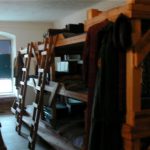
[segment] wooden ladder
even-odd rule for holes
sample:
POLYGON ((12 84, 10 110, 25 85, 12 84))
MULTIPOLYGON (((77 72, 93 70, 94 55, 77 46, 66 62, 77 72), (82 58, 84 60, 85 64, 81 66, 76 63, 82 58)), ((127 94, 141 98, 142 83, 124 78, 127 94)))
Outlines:
POLYGON ((25 60, 24 67, 22 69, 23 73, 22 74, 22 80, 20 82, 20 95, 19 93, 18 98, 19 100, 17 104, 19 106, 16 109, 16 121, 17 119, 16 126, 16 130, 18 133, 20 135, 22 123, 22 118, 25 111, 25 100, 26 96, 27 84, 28 77, 29 75, 30 63, 32 55, 32 51, 33 43, 30 43, 29 45, 28 43, 27 52, 24 56, 25 60))
POLYGON ((48 70, 50 67, 51 62, 53 58, 52 54, 55 47, 55 46, 57 39, 57 35, 55 36, 51 36, 45 40, 45 52, 44 50, 41 54, 41 57, 40 66, 38 70, 38 85, 36 87, 36 93, 35 102, 33 102, 33 108, 34 106, 33 112, 31 124, 30 129, 30 136, 28 137, 29 143, 28 145, 29 149, 34 150, 35 148, 36 139, 37 135, 38 127, 41 114, 43 107, 43 98, 45 86, 46 81, 46 77, 48 70))

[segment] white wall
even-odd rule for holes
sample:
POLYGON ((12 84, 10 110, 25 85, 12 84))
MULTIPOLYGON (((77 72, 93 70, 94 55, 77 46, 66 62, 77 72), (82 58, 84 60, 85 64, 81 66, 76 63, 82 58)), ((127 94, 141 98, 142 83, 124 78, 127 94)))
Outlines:
POLYGON ((54 22, 54 27, 57 28, 64 28, 66 24, 75 23, 84 23, 85 19, 86 21, 87 15, 87 10, 92 8, 93 9, 98 9, 102 11, 104 11, 115 7, 120 6, 124 4, 125 4, 124 0, 112 0, 111 2, 109 1, 104 1, 100 2, 95 5, 90 5, 92 6, 88 7, 85 9, 79 11, 66 17, 61 20, 54 22))
MULTIPOLYGON (((28 43, 32 42, 31 41, 35 42, 38 41, 42 41, 43 39, 43 33, 45 33, 46 32, 48 28, 52 28, 53 26, 53 24, 52 23, 44 22, 25 22, 0 22, 0 39, 10 39, 12 44, 12 52, 11 59, 12 69, 14 66, 13 67, 14 61, 15 56, 16 58, 16 51, 20 49, 22 47, 26 47, 28 43)), ((13 93, 17 95, 17 92, 15 86, 13 86, 13 93)), ((15 82, 14 79, 12 78, 13 84, 14 85, 15 82)), ((12 77, 13 77, 13 68, 12 70, 12 77)))
POLYGON ((47 31, 47 29, 53 27, 53 25, 52 23, 44 22, 36 22, 38 23, 34 22, 0 22, 0 32, 6 32, 14 35, 15 37, 16 35, 16 49, 18 50, 22 47, 26 47, 28 43, 32 41, 34 42, 43 40, 43 33, 47 31))

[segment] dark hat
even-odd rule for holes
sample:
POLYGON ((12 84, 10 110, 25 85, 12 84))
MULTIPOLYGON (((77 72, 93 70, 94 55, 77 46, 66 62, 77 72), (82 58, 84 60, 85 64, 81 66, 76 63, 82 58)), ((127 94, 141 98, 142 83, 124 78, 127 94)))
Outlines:
POLYGON ((132 31, 132 27, 131 23, 130 18, 124 15, 125 14, 120 14, 116 20, 114 24, 113 33, 113 40, 114 46, 121 49, 121 50, 125 50, 129 48, 131 46, 132 42, 132 37, 131 35, 132 31))

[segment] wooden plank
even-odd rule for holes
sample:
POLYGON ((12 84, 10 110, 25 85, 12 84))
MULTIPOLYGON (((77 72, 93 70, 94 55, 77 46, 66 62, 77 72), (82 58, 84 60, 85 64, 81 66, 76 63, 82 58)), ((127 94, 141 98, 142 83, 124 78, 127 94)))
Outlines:
POLYGON ((22 85, 24 85, 26 84, 22 81, 20 81, 21 86, 22 85))
POLYGON ((58 86, 58 82, 50 81, 50 84, 49 85, 45 85, 45 89, 44 87, 45 91, 52 92, 54 93, 56 90, 58 86))
POLYGON ((15 110, 12 106, 11 108, 11 112, 14 114, 16 114, 16 108, 15 110))
MULTIPOLYGON (((39 125, 39 126, 37 134, 42 138, 49 144, 56 148, 61 148, 63 150, 67 150, 65 149, 72 150, 77 150, 69 141, 57 133, 57 131, 56 131, 52 128, 50 126, 46 127, 48 126, 41 122, 40 120, 39 125)), ((32 117, 31 119, 31 117, 23 116, 23 121, 26 125, 31 126, 32 117)))
POLYGON ((44 124, 43 126, 41 122, 39 125, 38 134, 41 138, 43 138, 46 142, 54 147, 54 148, 64 150, 77 150, 77 148, 73 146, 73 144, 68 140, 60 135, 54 130, 51 128, 47 128, 44 124))
POLYGON ((131 10, 131 5, 128 4, 128 5, 121 6, 111 9, 107 11, 102 12, 101 14, 97 16, 90 20, 85 21, 85 30, 86 32, 89 28, 89 27, 93 26, 93 25, 101 22, 107 19, 112 21, 116 20, 117 16, 121 13, 122 13, 130 17, 131 17, 131 11, 128 10, 131 10))
POLYGON ((27 47, 23 49, 21 49, 19 50, 21 54, 26 54, 27 52, 27 47))
POLYGON ((45 88, 44 89, 50 92, 49 100, 48 101, 50 106, 53 106, 51 105, 55 104, 56 100, 55 96, 56 96, 58 88, 58 84, 59 85, 57 82, 51 81, 50 80, 50 85, 49 86, 45 86, 45 88))
POLYGON ((115 21, 118 16, 118 15, 122 13, 131 18, 135 18, 142 19, 150 18, 150 5, 146 4, 142 4, 144 3, 140 4, 127 4, 123 6, 121 6, 111 9, 107 11, 102 12, 101 14, 97 16, 92 19, 85 21, 85 31, 88 31, 89 28, 95 24, 99 23, 107 19, 111 21, 115 21))
POLYGON ((39 46, 38 44, 38 49, 39 51, 43 51, 44 49, 44 44, 40 44, 39 46))
POLYGON ((24 58, 28 58, 29 56, 30 55, 26 54, 25 53, 24 58))
POLYGON ((94 17, 98 16, 102 11, 100 11, 97 9, 89 9, 87 12, 87 20, 89 20, 93 18, 94 17))
POLYGON ((47 51, 44 51, 40 54, 43 55, 47 55, 47 51))
POLYGON ((67 90, 62 86, 61 86, 57 93, 63 96, 69 97, 72 98, 80 100, 84 102, 87 102, 87 94, 85 93, 76 92, 67 90))
POLYGON ((86 34, 85 33, 83 34, 72 37, 64 39, 58 39, 56 43, 56 47, 59 47, 68 45, 80 43, 85 41, 86 37, 86 34))

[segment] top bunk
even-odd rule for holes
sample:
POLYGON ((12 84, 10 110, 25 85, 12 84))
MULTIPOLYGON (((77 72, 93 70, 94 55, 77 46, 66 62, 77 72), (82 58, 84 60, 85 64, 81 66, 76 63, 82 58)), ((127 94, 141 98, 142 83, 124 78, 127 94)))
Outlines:
MULTIPOLYGON (((59 34, 58 39, 56 44, 56 48, 62 47, 64 46, 73 45, 78 43, 82 43, 85 42, 86 38, 86 33, 90 27, 107 19, 111 21, 115 21, 119 14, 124 14, 129 17, 131 18, 140 19, 148 19, 150 15, 150 3, 148 2, 146 3, 128 4, 122 5, 124 6, 119 6, 109 10, 105 11, 100 11, 96 9, 89 9, 87 12, 87 19, 84 24, 84 29, 85 33, 84 33, 70 37, 66 38, 61 34, 59 34)), ((41 43, 37 45, 39 50, 43 50, 44 48, 44 44, 41 43)), ((21 53, 25 53, 27 52, 27 48, 23 48, 25 49, 21 50, 21 53)))
POLYGON ((102 11, 104 12, 99 11, 99 13, 90 12, 94 14, 94 17, 91 18, 86 20, 85 23, 85 31, 86 31, 92 26, 95 24, 99 23, 105 20, 106 19, 110 20, 111 21, 115 21, 119 14, 124 14, 130 18, 141 19, 149 19, 150 15, 150 2, 145 3, 146 2, 140 3, 132 4, 133 3, 126 4, 122 6, 116 7, 107 11, 102 11))
POLYGON ((65 38, 62 35, 62 34, 59 35, 58 40, 56 44, 56 48, 57 48, 69 45, 73 45, 78 43, 82 43, 85 42, 86 38, 86 33, 90 27, 105 20, 106 19, 113 21, 115 21, 119 14, 124 14, 129 17, 132 18, 137 18, 148 19, 150 15, 150 5, 149 5, 146 3, 141 3, 137 4, 127 4, 122 6, 116 7, 112 9, 106 11, 102 11, 104 12, 94 9, 90 9, 87 13, 87 20, 85 21, 84 28, 85 33, 71 37, 65 38))
MULTIPOLYGON (((105 11, 102 12, 98 10, 92 9, 88 11, 88 16, 86 22, 85 20, 84 28, 86 32, 90 27, 107 19, 114 21, 118 16, 118 15, 122 13, 128 16, 128 17, 137 19, 138 18, 146 19, 150 18, 150 5, 144 4, 145 3, 141 3, 137 4, 128 4, 105 11)), ((77 35, 72 37, 66 38, 61 34, 59 34, 58 39, 56 43, 56 48, 62 47, 65 46, 72 45, 85 42, 86 38, 86 33, 82 33, 84 34, 77 35)), ((83 101, 87 101, 87 94, 84 93, 82 97, 81 94, 77 95, 76 96, 76 92, 71 93, 69 93, 73 91, 70 91, 64 88, 61 84, 60 89, 58 92, 60 95, 67 95, 65 96, 72 95, 70 96, 74 95, 76 99, 77 98, 83 97, 80 99, 83 101)), ((35 52, 37 51, 41 51, 45 49, 43 43, 32 43, 33 47, 36 49, 35 52)), ((136 66, 144 59, 139 56, 141 55, 137 55, 136 63, 135 61, 136 66)), ((146 39, 149 39, 149 32, 144 36, 143 37, 139 43, 143 43, 143 41, 149 41, 149 40, 145 40, 145 36, 146 36, 146 39)), ((135 47, 135 51, 141 51, 136 49, 138 49, 136 45, 135 47)), ((148 51, 143 47, 144 51, 148 51)), ((26 51, 26 49, 25 48, 22 52, 26 51)), ((147 47, 146 49, 149 49, 149 45, 147 47)), ((38 56, 37 59, 38 61, 38 56)), ((148 42, 147 43, 148 45, 148 42)), ((138 46, 138 43, 137 44, 138 46)))
POLYGON ((56 44, 56 48, 59 47, 64 46, 71 45, 79 43, 85 42, 86 38, 86 33, 82 33, 84 34, 77 35, 73 37, 67 38, 62 38, 64 39, 60 38, 61 34, 58 38, 58 40, 56 44))

